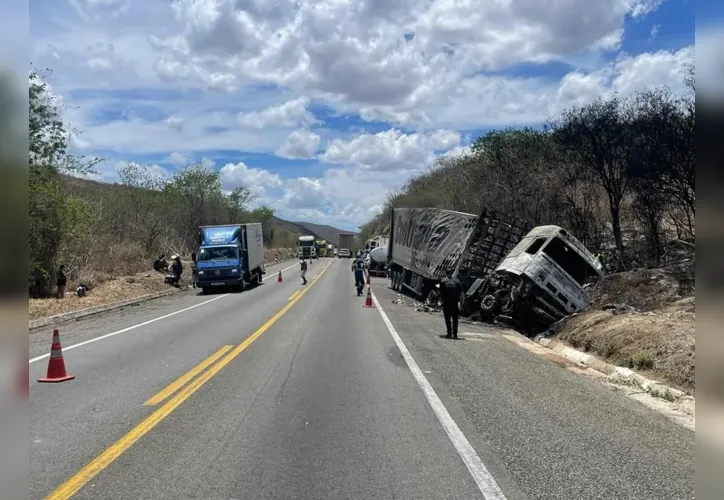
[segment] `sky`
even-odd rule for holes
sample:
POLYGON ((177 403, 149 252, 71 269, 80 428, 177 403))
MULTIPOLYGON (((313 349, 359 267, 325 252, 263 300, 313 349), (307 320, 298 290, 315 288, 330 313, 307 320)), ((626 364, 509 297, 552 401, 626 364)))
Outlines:
POLYGON ((496 127, 537 125, 564 109, 617 93, 623 94, 667 84, 677 93, 684 92, 683 73, 694 57, 695 21, 693 0, 170 0, 30 0, 31 64, 54 71, 47 81, 63 105, 65 121, 78 131, 70 141, 74 153, 102 157, 95 179, 116 182, 118 167, 129 161, 144 165, 159 175, 169 176, 185 165, 200 162, 220 170, 225 191, 243 184, 256 195, 255 205, 271 205, 282 218, 328 224, 353 231, 379 213, 388 192, 402 187, 407 179, 429 168, 437 156, 462 152, 475 138, 496 127))

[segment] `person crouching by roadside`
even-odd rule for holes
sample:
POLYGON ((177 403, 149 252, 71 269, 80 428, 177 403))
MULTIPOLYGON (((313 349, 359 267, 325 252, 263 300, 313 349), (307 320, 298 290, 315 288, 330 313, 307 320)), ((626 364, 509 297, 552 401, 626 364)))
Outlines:
POLYGON ((59 299, 63 299, 65 296, 65 291, 67 283, 67 277, 65 273, 65 266, 60 264, 57 274, 57 279, 56 283, 57 289, 57 293, 56 297, 59 299))
POLYGON ((165 273, 168 269, 168 265, 165 259, 165 254, 162 254, 158 256, 154 262, 153 267, 154 270, 161 273, 165 273))
POLYGON ((172 256, 171 272, 173 276, 173 282, 174 286, 178 286, 180 281, 183 270, 183 267, 180 258, 181 257, 177 255, 172 256))

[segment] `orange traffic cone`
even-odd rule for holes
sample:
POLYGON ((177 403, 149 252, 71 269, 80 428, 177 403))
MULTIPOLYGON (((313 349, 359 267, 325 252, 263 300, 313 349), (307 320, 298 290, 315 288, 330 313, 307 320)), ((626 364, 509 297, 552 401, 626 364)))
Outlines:
POLYGON ((53 334, 53 338, 47 373, 46 377, 38 379, 38 382, 60 382, 76 378, 72 375, 68 375, 66 372, 58 330, 54 329, 53 334))
POLYGON ((365 303, 363 307, 368 308, 374 308, 374 305, 372 299, 371 292, 371 288, 369 285, 366 299, 365 303))
POLYGON ((279 283, 283 282, 282 274, 281 269, 278 273, 278 277, 277 282, 279 283))

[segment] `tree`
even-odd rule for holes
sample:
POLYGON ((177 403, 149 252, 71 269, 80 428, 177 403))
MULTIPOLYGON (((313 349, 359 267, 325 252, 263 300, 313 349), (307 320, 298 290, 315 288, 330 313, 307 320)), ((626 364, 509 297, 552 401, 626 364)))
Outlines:
POLYGON ((170 220, 178 232, 179 239, 175 244, 187 249, 195 247, 198 232, 198 227, 202 225, 209 225, 227 221, 220 220, 221 209, 224 205, 219 171, 200 164, 195 164, 185 167, 177 172, 165 187, 164 191, 170 198, 174 211, 168 215, 170 220))
POLYGON ((255 198, 251 191, 245 187, 240 186, 233 189, 225 198, 228 214, 228 222, 234 224, 242 221, 242 219, 248 211, 248 206, 255 198))
POLYGON ((573 163, 590 172, 604 190, 607 196, 614 238, 617 249, 623 254, 624 246, 621 223, 621 208, 629 187, 630 179, 628 173, 630 158, 634 151, 630 135, 631 131, 629 109, 629 103, 616 96, 608 100, 599 99, 587 106, 573 108, 563 112, 559 121, 550 123, 556 144, 564 151, 573 163))
POLYGON ((119 169, 118 174, 122 186, 116 194, 118 211, 117 215, 121 220, 121 224, 124 229, 124 236, 139 243, 147 255, 158 248, 160 237, 166 229, 166 224, 164 218, 166 211, 170 208, 167 196, 163 191, 165 183, 161 177, 150 172, 147 167, 133 163, 128 163, 119 169))

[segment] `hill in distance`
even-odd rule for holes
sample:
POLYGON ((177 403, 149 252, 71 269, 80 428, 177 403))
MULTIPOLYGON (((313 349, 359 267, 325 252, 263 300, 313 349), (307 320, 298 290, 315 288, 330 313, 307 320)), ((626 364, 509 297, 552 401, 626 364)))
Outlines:
MULTIPOLYGON (((336 246, 338 242, 340 234, 358 234, 356 233, 336 228, 332 226, 316 224, 303 221, 289 221, 275 216, 272 220, 273 226, 287 232, 311 235, 318 239, 324 239, 336 246)), ((67 188, 74 194, 82 197, 84 194, 109 192, 116 188, 117 184, 108 183, 66 175, 61 175, 62 181, 67 188)))

